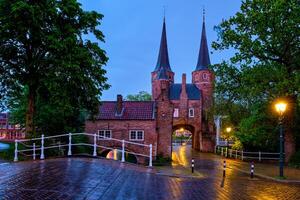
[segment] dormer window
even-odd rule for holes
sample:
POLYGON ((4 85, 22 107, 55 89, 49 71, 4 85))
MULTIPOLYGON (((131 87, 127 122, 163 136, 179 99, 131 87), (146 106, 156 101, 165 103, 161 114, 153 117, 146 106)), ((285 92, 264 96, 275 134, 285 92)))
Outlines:
POLYGON ((194 108, 189 108, 189 117, 194 117, 194 108))

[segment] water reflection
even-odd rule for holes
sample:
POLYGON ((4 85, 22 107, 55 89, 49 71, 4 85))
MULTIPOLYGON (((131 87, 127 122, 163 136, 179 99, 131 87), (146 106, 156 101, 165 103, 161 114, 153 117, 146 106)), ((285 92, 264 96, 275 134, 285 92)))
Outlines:
POLYGON ((9 145, 8 144, 2 143, 0 141, 0 151, 9 149, 9 145))
POLYGON ((114 149, 108 153, 106 157, 106 158, 115 160, 121 160, 121 151, 118 150, 118 149, 114 149), (118 159, 118 154, 120 158, 118 159))
MULTIPOLYGON (((108 159, 117 160, 121 160, 122 158, 122 151, 117 149, 112 149, 114 150, 109 151, 105 157, 108 159)), ((135 155, 127 153, 125 153, 125 160, 126 162, 137 163, 137 159, 136 159, 135 155)))

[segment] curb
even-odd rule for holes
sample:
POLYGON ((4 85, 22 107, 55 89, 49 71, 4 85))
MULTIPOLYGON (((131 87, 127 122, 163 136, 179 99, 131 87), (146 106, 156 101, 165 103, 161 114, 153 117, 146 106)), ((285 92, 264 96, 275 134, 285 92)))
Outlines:
POLYGON ((177 178, 190 178, 195 179, 199 179, 202 178, 196 175, 195 176, 189 175, 185 175, 173 174, 165 173, 157 172, 155 173, 156 175, 165 176, 177 178))

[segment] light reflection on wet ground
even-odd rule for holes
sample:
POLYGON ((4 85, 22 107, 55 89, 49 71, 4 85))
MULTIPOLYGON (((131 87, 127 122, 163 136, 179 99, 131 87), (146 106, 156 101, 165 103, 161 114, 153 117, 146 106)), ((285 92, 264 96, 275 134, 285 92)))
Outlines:
POLYGON ((164 200, 175 199, 203 199, 207 200, 212 199, 273 199, 300 199, 300 185, 279 183, 262 179, 250 180, 247 175, 230 169, 226 170, 226 178, 222 180, 222 160, 212 154, 206 154, 190 151, 188 147, 178 148, 178 153, 172 167, 189 167, 191 157, 195 157, 196 171, 204 175, 204 177, 198 178, 194 178, 172 177, 159 175, 145 167, 142 167, 131 164, 123 164, 118 161, 86 158, 66 158, 41 161, 13 163, 6 165, 0 165, 0 199, 65 199, 86 199, 90 200, 97 199, 135 199, 139 200, 148 199, 160 199, 164 200))

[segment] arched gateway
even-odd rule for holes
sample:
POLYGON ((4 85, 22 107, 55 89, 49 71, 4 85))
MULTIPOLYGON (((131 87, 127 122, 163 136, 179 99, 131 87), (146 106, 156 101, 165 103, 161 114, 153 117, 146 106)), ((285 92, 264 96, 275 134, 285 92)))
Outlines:
POLYGON ((175 74, 172 70, 170 65, 168 53, 166 29, 166 24, 164 19, 158 59, 154 70, 151 74, 152 92, 152 101, 145 102, 139 101, 135 102, 123 101, 121 95, 118 95, 117 101, 102 102, 99 108, 99 113, 95 121, 90 120, 86 122, 86 132, 91 133, 97 132, 101 135, 106 134, 110 137, 154 145, 153 152, 153 156, 160 155, 164 157, 171 157, 172 149, 172 134, 176 129, 183 128, 189 130, 192 134, 192 145, 194 149, 209 152, 214 151, 215 139, 215 134, 212 122, 208 121, 207 112, 212 103, 212 99, 214 75, 208 68, 210 61, 207 43, 205 27, 205 22, 203 21, 200 49, 197 64, 195 69, 192 73, 192 83, 186 83, 186 74, 183 74, 181 83, 174 83, 174 78, 175 74))

